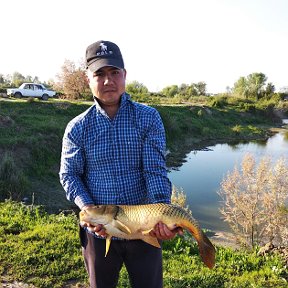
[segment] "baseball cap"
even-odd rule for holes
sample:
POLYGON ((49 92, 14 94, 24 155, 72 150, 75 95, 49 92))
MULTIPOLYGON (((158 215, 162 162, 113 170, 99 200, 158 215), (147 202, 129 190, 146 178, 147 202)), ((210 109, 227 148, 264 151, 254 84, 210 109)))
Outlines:
POLYGON ((124 68, 124 63, 121 52, 119 48, 115 43, 108 41, 102 40, 100 40, 88 46, 86 50, 86 68, 93 72, 95 72, 101 68, 107 66, 113 66, 122 69, 124 68))

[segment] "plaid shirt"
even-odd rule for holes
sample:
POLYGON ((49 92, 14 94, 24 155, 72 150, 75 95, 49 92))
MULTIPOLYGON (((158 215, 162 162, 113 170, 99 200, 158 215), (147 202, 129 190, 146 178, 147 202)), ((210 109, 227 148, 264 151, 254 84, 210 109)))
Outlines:
POLYGON ((80 209, 87 204, 126 204, 131 205, 162 202, 169 203, 171 195, 171 184, 167 176, 165 161, 165 130, 159 114, 156 109, 131 101, 129 94, 123 93, 121 100, 121 104, 116 117, 112 121, 96 100, 94 105, 68 123, 63 139, 60 173, 60 181, 66 193, 68 200, 73 201, 80 209))

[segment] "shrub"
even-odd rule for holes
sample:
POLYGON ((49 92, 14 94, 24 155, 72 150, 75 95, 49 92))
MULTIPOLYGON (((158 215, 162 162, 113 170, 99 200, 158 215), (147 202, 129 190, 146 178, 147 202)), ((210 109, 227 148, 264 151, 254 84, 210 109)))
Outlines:
POLYGON ((183 208, 187 208, 186 199, 186 195, 183 189, 181 188, 179 189, 175 186, 174 185, 172 189, 172 193, 171 200, 172 204, 175 204, 183 208))
POLYGON ((25 192, 28 186, 28 182, 23 173, 15 163, 13 158, 10 153, 5 153, 0 164, 0 200, 10 199, 17 200, 21 200, 24 192, 25 192))
POLYGON ((288 167, 284 158, 280 158, 273 167, 272 162, 268 157, 263 157, 256 168, 255 158, 249 153, 243 159, 241 167, 241 171, 235 167, 234 171, 227 174, 221 184, 221 188, 219 194, 223 200, 222 206, 220 210, 225 220, 229 224, 237 239, 240 243, 246 246, 253 246, 267 242, 276 242, 276 244, 288 244, 288 230, 287 226, 288 218, 288 214, 285 205, 287 205, 288 197, 287 186, 288 188, 288 167))
POLYGON ((208 101, 211 106, 217 108, 222 108, 226 106, 227 104, 227 97, 225 96, 216 96, 218 97, 213 97, 209 98, 209 101, 208 101))

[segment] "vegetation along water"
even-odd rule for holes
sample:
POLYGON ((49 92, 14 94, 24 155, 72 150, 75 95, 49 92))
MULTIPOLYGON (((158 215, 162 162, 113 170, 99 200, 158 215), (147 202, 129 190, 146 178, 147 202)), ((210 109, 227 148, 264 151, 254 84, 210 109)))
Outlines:
POLYGON ((187 198, 187 203, 193 211, 193 215, 198 219, 203 227, 216 231, 230 231, 229 226, 223 221, 222 216, 219 210, 221 203, 221 199, 217 192, 220 188, 223 177, 229 172, 233 171, 235 167, 240 167, 243 157, 247 154, 253 154, 258 163, 264 157, 270 157, 274 162, 284 156, 288 157, 288 130, 284 129, 269 138, 264 140, 248 141, 244 141, 229 143, 225 143, 208 146, 199 150, 193 150, 186 155, 185 160, 181 167, 177 167, 177 169, 170 169, 169 177, 173 184, 179 189, 185 191, 187 198))

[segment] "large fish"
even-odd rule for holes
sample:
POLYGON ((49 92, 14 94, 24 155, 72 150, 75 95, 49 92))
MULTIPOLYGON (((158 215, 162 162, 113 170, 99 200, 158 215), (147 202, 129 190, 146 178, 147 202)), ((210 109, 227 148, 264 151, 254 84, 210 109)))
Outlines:
POLYGON ((157 238, 150 236, 149 233, 154 227, 160 221, 168 226, 169 229, 173 229, 177 227, 181 227, 188 230, 193 235, 197 242, 202 260, 209 268, 213 268, 215 261, 215 248, 205 234, 204 234, 196 220, 184 209, 178 206, 170 204, 156 203, 158 204, 136 205, 102 205, 90 207, 84 210, 80 211, 80 222, 89 223, 92 225, 102 224, 106 230, 107 235, 106 242, 106 256, 109 250, 112 235, 113 236, 126 239, 140 239, 156 247, 161 248, 157 238))

